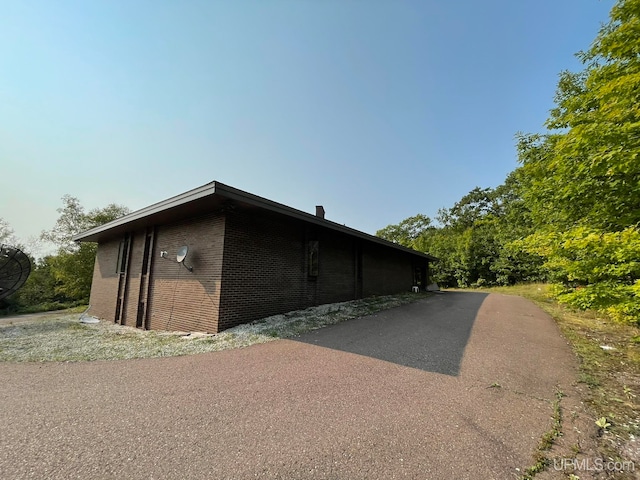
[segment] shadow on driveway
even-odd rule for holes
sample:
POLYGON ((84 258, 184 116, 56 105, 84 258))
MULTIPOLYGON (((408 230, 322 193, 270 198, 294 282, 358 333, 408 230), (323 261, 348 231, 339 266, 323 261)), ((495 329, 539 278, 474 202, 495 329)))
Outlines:
POLYGON ((409 367, 452 376, 458 375, 462 358, 478 311, 488 294, 472 292, 440 292, 429 298, 413 303, 313 331, 291 339, 296 341, 371 357, 409 367))

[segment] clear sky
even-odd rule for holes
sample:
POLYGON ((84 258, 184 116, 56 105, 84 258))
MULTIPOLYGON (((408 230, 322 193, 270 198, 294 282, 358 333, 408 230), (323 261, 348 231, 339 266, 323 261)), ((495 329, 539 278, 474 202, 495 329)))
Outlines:
POLYGON ((256 0, 252 1, 168 0, 0 0, 0 214, 22 240, 54 226, 64 193, 77 197, 87 210, 117 202, 134 210, 215 180, 311 213, 322 203, 329 219, 369 233, 418 213, 434 217, 439 207, 449 207, 476 186, 495 187, 517 166, 514 133, 542 131, 552 103, 559 71, 582 69, 574 54, 588 48, 614 4, 613 0, 416 0, 256 0))

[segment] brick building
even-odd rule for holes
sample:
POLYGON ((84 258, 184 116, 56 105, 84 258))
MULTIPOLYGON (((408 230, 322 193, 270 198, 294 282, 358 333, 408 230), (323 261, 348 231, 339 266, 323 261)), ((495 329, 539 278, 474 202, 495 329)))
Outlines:
POLYGON ((369 296, 410 291, 414 285, 426 287, 430 261, 435 258, 324 219, 324 209, 317 206, 315 216, 216 182, 212 182, 130 214, 75 236, 76 241, 98 243, 90 302, 90 314, 99 318, 146 329, 218 332, 236 325, 268 316, 321 304, 345 301, 369 296), (177 261, 177 254, 185 245, 189 250, 182 264, 177 261))

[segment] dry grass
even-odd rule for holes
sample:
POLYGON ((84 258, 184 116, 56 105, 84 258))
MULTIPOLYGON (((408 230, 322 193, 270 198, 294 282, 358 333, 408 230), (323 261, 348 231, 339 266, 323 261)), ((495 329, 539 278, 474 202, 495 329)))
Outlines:
POLYGON ((182 332, 168 332, 146 331, 105 322, 94 324, 79 323, 79 313, 66 312, 61 314, 20 318, 11 323, 0 325, 0 362, 32 362, 108 360, 175 356, 209 352, 241 347, 290 337, 331 324, 367 315, 424 298, 426 294, 401 294, 390 296, 373 297, 354 301, 325 305, 274 316, 227 330, 217 335, 189 334, 182 332))

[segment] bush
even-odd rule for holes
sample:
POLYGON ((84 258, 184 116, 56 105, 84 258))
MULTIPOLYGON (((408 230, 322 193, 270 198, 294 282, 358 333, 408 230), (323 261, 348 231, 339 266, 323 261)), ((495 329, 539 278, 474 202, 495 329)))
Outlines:
POLYGON ((554 285, 551 291, 560 302, 582 310, 593 309, 607 314, 613 320, 621 323, 640 325, 640 299, 638 295, 640 291, 640 280, 633 285, 626 285, 611 281, 582 286, 554 285))

